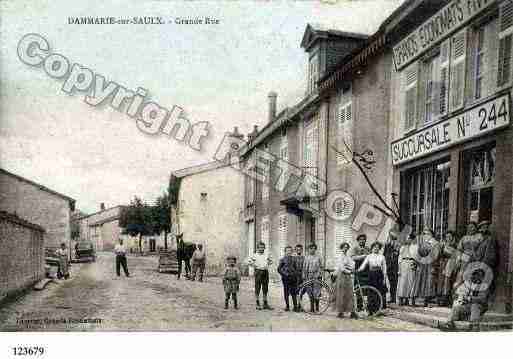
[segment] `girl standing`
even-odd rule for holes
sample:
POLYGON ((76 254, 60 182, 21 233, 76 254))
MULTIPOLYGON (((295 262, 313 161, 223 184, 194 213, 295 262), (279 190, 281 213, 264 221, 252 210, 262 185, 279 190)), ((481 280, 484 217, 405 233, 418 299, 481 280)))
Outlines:
MULTIPOLYGON (((369 275, 368 284, 376 288, 381 293, 383 304, 383 309, 386 309, 386 298, 387 288, 390 284, 388 279, 386 261, 384 255, 379 253, 382 248, 382 244, 379 242, 373 242, 370 248, 372 252, 368 255, 367 255, 364 261, 358 270, 358 272, 364 271, 367 266, 369 269, 369 275)), ((378 305, 377 298, 370 298, 369 302, 371 314, 377 310, 378 305)))
POLYGON ((336 274, 337 278, 335 288, 336 301, 335 304, 339 319, 344 317, 344 313, 351 313, 351 318, 356 319, 358 318, 354 308, 353 283, 353 274, 355 267, 355 262, 351 257, 346 254, 350 246, 348 243, 343 243, 339 246, 342 253, 338 261, 336 269, 336 274))

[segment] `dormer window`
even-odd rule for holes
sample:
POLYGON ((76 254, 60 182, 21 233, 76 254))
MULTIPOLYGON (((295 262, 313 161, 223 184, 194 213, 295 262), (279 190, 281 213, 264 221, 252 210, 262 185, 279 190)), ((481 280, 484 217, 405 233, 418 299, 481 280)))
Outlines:
POLYGON ((310 57, 308 68, 308 80, 307 89, 308 93, 311 93, 315 91, 317 87, 317 82, 319 79, 319 57, 317 52, 310 57))

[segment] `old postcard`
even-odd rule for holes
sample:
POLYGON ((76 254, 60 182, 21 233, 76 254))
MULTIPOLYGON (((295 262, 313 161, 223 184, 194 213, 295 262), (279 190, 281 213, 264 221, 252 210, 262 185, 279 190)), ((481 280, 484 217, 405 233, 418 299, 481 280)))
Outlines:
MULTIPOLYGON (((510 332, 512 328, 513 216, 513 132, 510 113, 513 70, 513 0, 419 0, 89 1, 85 2, 2 0, 0 4, 0 332, 454 332, 510 332)), ((10 347, 11 356, 44 356, 44 345, 10 347)))

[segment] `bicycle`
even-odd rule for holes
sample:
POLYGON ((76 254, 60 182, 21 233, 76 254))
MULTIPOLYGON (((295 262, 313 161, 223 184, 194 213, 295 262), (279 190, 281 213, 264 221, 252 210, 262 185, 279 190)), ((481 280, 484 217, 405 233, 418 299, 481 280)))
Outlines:
MULTIPOLYGON (((310 305, 316 307, 311 303, 312 299, 318 299, 318 310, 310 311, 305 310, 308 314, 320 315, 326 311, 336 301, 334 284, 336 280, 332 274, 335 271, 331 269, 325 269, 320 279, 311 279, 302 283, 298 289, 298 301, 302 308, 306 308, 307 296, 310 305), (328 283, 324 273, 330 274, 331 284, 328 283)), ((353 291, 355 310, 361 317, 370 317, 380 312, 383 308, 383 298, 381 294, 375 287, 368 285, 361 285, 358 277, 358 273, 354 273, 354 286, 353 291)))

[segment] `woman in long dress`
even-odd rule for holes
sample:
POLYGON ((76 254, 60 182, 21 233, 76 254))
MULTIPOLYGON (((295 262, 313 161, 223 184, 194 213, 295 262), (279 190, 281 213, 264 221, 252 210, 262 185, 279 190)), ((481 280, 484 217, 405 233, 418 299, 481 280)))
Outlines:
MULTIPOLYGON (((384 310, 386 307, 386 294, 389 289, 386 288, 390 286, 387 273, 386 260, 383 254, 379 253, 383 245, 379 242, 373 242, 370 248, 371 252, 365 259, 361 266, 359 267, 358 272, 364 271, 367 266, 369 269, 369 273, 368 284, 376 288, 381 293, 384 310)), ((377 298, 370 297, 369 300, 369 310, 371 315, 376 311, 377 305, 377 298)))
POLYGON ((467 226, 467 233, 461 239, 458 245, 457 250, 459 254, 455 283, 463 282, 463 274, 465 271, 467 264, 475 260, 476 254, 475 249, 482 240, 482 234, 477 231, 478 230, 477 223, 472 221, 467 226))
POLYGON ((344 313, 350 313, 351 318, 355 319, 358 317, 355 311, 354 305, 353 284, 353 274, 355 267, 355 262, 351 257, 346 254, 350 246, 346 241, 339 246, 342 253, 338 260, 336 271, 336 276, 337 278, 335 288, 335 293, 336 297, 335 308, 337 310, 339 319, 344 317, 344 313))
POLYGON ((415 234, 410 234, 406 241, 401 245, 398 262, 399 262, 399 268, 398 272, 399 276, 397 290, 397 296, 399 300, 399 305, 409 305, 409 300, 412 296, 413 285, 414 283, 416 263, 412 254, 415 250, 413 242, 415 239, 415 234))
POLYGON ((416 259, 417 263, 417 268, 415 277, 414 294, 414 299, 420 297, 424 299, 424 306, 427 307, 431 299, 436 296, 436 270, 437 268, 440 249, 439 245, 435 238, 432 230, 428 228, 425 228, 422 235, 418 239, 418 247, 416 259))
POLYGON ((442 286, 443 304, 444 306, 448 306, 452 301, 453 287, 456 275, 457 270, 458 258, 458 252, 456 249, 458 242, 457 234, 453 231, 448 231, 446 234, 446 241, 443 247, 443 251, 444 255, 448 257, 444 267, 441 267, 443 276, 443 281, 439 284, 442 286))

